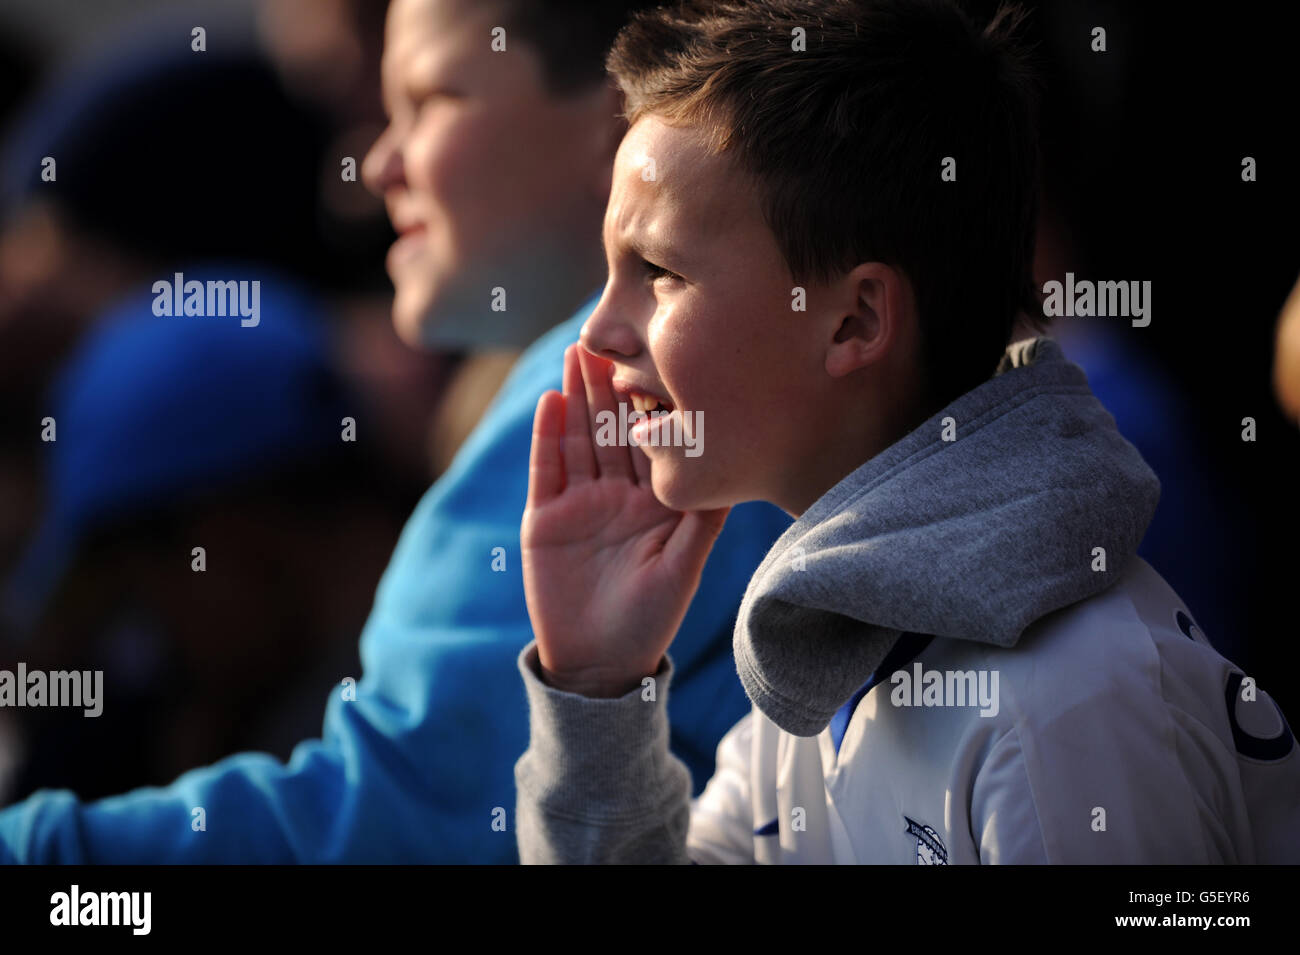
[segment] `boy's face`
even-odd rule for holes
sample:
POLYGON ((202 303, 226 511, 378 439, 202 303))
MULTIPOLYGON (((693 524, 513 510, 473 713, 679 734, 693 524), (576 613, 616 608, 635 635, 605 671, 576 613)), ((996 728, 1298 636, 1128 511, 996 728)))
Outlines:
POLYGON ((830 289, 807 286, 807 312, 792 310, 794 281, 761 211, 757 192, 724 156, 709 155, 696 129, 673 127, 648 114, 633 125, 618 151, 604 231, 609 277, 602 299, 583 329, 582 346, 614 363, 615 397, 628 402, 627 390, 658 396, 689 421, 699 416, 703 429, 700 454, 688 457, 683 447, 647 446, 655 495, 665 504, 679 510, 704 509, 764 498, 796 514, 841 476, 822 474, 827 442, 844 432, 836 380, 826 372, 827 350, 816 330, 827 325, 835 306, 830 289))
POLYGON ((386 263, 395 288, 394 321, 401 338, 412 345, 426 343, 437 326, 473 316, 484 322, 507 323, 516 314, 555 308, 572 309, 601 279, 600 251, 594 240, 606 196, 612 143, 617 141, 615 94, 604 86, 559 99, 545 89, 541 60, 522 40, 507 35, 505 52, 492 50, 493 29, 504 20, 498 5, 449 0, 394 0, 389 10, 382 67, 385 106, 390 122, 365 159, 362 173, 370 188, 383 197, 398 237, 386 263), (506 312, 492 311, 494 287, 506 289, 506 312))

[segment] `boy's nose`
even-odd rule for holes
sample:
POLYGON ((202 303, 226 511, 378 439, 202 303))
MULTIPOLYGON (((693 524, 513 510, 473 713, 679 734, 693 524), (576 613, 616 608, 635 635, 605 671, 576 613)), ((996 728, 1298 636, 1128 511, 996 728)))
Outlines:
POLYGON ((581 329, 579 342, 583 348, 595 355, 610 360, 632 357, 640 351, 640 339, 631 323, 619 317, 620 311, 611 300, 608 285, 605 293, 581 329))
POLYGON ((400 152, 393 144, 392 126, 386 127, 367 152, 362 164, 362 179, 369 190, 381 199, 390 187, 401 182, 402 176, 402 166, 400 152))

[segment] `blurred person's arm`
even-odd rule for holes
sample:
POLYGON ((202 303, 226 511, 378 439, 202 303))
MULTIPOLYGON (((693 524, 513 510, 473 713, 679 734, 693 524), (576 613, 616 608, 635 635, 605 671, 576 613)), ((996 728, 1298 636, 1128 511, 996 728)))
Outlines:
MULTIPOLYGON (((244 753, 184 774, 167 787, 138 789, 120 796, 82 804, 67 790, 44 790, 0 812, 0 861, 32 863, 193 863, 380 862, 421 860, 504 861, 512 854, 512 837, 491 829, 493 806, 511 806, 509 738, 495 733, 497 700, 502 713, 514 708, 495 672, 512 677, 513 639, 527 639, 508 625, 427 627, 399 619, 400 609, 381 597, 361 641, 367 676, 355 686, 355 699, 344 699, 343 687, 333 690, 326 708, 323 738, 300 743, 286 764, 266 754, 244 753)), ((442 568, 435 561, 428 579, 433 587, 442 568)))

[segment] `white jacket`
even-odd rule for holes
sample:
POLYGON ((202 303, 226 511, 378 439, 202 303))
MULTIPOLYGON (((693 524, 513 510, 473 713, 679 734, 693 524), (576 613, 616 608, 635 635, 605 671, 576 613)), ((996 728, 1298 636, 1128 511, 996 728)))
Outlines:
MULTIPOLYGON (((1212 647, 1171 588, 1146 562, 1137 558, 1119 582, 1101 595, 1048 615, 1030 627, 1013 650, 941 638, 876 684, 858 703, 837 754, 829 727, 815 737, 797 737, 778 728, 755 707, 719 744, 716 774, 692 806, 687 851, 698 862, 961 864, 965 863, 1300 863, 1300 750, 1274 701, 1212 647), (957 687, 977 686, 969 705, 913 705, 916 667, 929 674, 975 673, 960 684, 954 677, 947 703, 958 702, 957 687), (997 707, 978 705, 980 670, 990 691, 997 707)), ((931 703, 940 699, 931 677, 931 703)))

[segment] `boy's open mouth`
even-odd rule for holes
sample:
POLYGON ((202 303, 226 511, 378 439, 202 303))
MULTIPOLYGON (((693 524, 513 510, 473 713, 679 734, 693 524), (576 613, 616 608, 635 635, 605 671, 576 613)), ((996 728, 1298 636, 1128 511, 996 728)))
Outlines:
POLYGON ((674 411, 676 407, 664 397, 639 389, 626 380, 621 381, 616 379, 611 383, 619 401, 625 401, 631 404, 634 411, 648 414, 653 412, 664 414, 674 411))
POLYGON ((672 405, 665 400, 652 395, 639 392, 629 392, 628 397, 635 411, 647 413, 655 412, 668 413, 674 410, 672 405))

